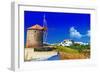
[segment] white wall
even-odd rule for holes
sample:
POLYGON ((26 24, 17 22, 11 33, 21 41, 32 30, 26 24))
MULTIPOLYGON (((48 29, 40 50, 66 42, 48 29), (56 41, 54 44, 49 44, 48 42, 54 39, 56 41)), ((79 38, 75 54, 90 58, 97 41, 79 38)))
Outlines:
MULTIPOLYGON (((13 72, 8 69, 9 67, 10 69, 10 60, 11 62, 10 58, 11 50, 10 48, 11 48, 10 44, 11 46, 10 42, 11 44, 11 37, 10 39, 11 35, 11 13, 10 15, 11 11, 11 0, 1 0, 0 3, 0 73, 11 73, 13 72)), ((42 73, 99 73, 99 70, 97 69, 100 69, 100 63, 97 64, 99 64, 99 67, 82 67, 74 68, 76 67, 71 68, 73 67, 66 68, 56 69, 58 68, 53 69, 49 69, 47 68, 46 70, 28 71, 31 73, 31 72, 42 73)), ((99 45, 100 41, 99 43, 100 39, 99 40, 100 36, 100 32, 99 34, 100 30, 100 19, 99 21, 100 17, 100 6, 99 2, 100 4, 99 0, 97 2, 94 0, 71 0, 73 3, 73 1, 77 3, 78 4, 82 4, 86 5, 91 4, 96 4, 98 9, 97 12, 98 10, 97 14, 98 13, 97 15, 98 25, 96 25, 97 27, 96 33, 98 34, 95 42, 97 42, 97 44, 95 45, 97 45, 99 49, 97 53, 98 54, 98 58, 100 58, 100 53, 99 55, 100 49, 99 45)), ((53 2, 55 5, 60 3, 65 4, 67 4, 65 3, 69 0, 34 0, 34 3, 38 3, 39 4, 41 2, 45 2, 49 4, 49 2, 53 2)), ((100 61, 100 59, 98 59, 98 63, 100 61)), ((26 72, 28 72, 27 70, 26 72)))

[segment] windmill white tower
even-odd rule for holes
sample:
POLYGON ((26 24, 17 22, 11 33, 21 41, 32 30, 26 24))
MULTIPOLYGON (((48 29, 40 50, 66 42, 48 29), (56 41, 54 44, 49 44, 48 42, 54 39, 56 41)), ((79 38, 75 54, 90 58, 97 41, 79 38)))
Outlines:
POLYGON ((48 31, 46 18, 45 19, 45 15, 44 13, 43 20, 43 26, 46 30, 45 29, 43 39, 44 43, 47 43, 47 33, 48 35, 47 31, 48 31))

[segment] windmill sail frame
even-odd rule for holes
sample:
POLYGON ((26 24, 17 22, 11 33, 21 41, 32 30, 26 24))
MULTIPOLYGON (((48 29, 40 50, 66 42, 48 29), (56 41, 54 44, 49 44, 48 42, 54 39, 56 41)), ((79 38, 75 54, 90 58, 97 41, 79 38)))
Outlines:
POLYGON ((47 31, 48 31, 46 18, 45 17, 45 13, 43 16, 43 27, 47 29, 44 31, 43 40, 43 42, 46 43, 47 41, 47 35, 48 35, 47 31))

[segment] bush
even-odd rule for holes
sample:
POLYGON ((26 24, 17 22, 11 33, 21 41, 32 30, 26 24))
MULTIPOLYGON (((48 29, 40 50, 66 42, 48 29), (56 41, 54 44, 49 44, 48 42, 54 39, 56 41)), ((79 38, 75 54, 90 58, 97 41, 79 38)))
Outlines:
POLYGON ((75 49, 79 51, 79 52, 83 52, 81 51, 88 49, 89 50, 90 49, 90 45, 78 45, 74 44, 76 45, 69 46, 69 48, 75 49))
POLYGON ((54 49, 50 48, 45 48, 47 47, 43 48, 34 48, 34 51, 52 51, 54 49))

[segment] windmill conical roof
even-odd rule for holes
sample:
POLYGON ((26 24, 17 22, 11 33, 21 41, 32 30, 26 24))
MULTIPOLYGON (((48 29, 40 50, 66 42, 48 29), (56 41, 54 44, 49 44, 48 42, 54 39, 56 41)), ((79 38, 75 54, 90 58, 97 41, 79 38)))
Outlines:
POLYGON ((39 30, 44 30, 44 27, 43 27, 38 24, 37 24, 35 25, 34 25, 28 28, 28 29, 39 30))

